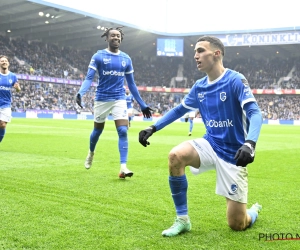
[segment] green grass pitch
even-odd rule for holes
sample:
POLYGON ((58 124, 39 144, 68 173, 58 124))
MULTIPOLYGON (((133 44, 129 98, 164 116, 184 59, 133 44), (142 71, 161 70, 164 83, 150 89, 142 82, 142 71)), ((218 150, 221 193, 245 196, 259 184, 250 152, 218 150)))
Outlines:
POLYGON ((174 123, 150 137, 151 146, 145 148, 138 143, 138 132, 152 123, 132 121, 132 125, 128 132, 129 144, 128 168, 134 171, 134 177, 124 180, 118 180, 119 165, 118 138, 113 121, 108 121, 98 143, 92 168, 88 171, 84 167, 84 161, 88 150, 89 138, 94 121, 37 119, 14 119, 8 124, 5 137, 0 145, 0 210, 0 249, 72 249, 79 250, 88 249, 129 250, 184 249, 225 249, 300 249, 300 240, 286 240, 266 241, 266 238, 258 238, 264 234, 291 234, 295 237, 300 235, 300 200, 299 196, 300 180, 300 126, 281 126, 263 125, 260 138, 258 142, 255 162, 248 166, 249 176, 249 206, 257 201, 263 205, 263 209, 254 227, 242 232, 234 232, 227 226, 225 198, 215 194, 215 171, 196 176, 191 175, 187 167, 186 173, 189 182, 188 197, 189 213, 192 223, 192 231, 174 238, 165 238, 160 235, 162 231, 172 225, 175 218, 175 212, 168 184, 168 153, 172 147, 185 140, 202 136, 205 132, 203 124, 195 123, 192 137, 188 137, 189 123, 174 123))

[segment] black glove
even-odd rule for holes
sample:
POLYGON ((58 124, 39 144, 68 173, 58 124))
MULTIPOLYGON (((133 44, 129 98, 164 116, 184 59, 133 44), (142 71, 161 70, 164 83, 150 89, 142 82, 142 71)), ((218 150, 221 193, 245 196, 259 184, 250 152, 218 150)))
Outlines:
POLYGON ((153 112, 154 110, 149 107, 146 107, 146 108, 142 110, 143 116, 146 118, 150 118, 152 116, 151 111, 153 112))
POLYGON ((76 95, 76 103, 82 108, 83 108, 81 104, 81 97, 79 93, 76 95))
POLYGON ((185 122, 189 121, 188 120, 188 118, 185 118, 185 122))
POLYGON ((250 140, 246 140, 244 144, 238 150, 234 158, 236 161, 237 159, 236 166, 239 166, 246 167, 246 165, 253 162, 254 161, 255 153, 255 148, 256 144, 255 142, 250 140))
POLYGON ((150 141, 149 143, 147 140, 152 134, 156 132, 156 127, 153 125, 149 126, 151 127, 146 128, 146 129, 139 132, 139 142, 145 147, 147 147, 147 145, 150 145, 150 141))

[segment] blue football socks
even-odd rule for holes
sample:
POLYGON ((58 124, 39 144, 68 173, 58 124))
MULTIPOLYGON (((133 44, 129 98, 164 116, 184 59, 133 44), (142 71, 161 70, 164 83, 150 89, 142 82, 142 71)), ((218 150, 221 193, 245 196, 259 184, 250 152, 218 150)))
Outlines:
POLYGON ((175 205, 176 211, 177 216, 187 215, 188 214, 187 201, 187 192, 188 184, 187 180, 186 175, 183 175, 178 177, 170 176, 169 177, 169 183, 172 195, 173 200, 175 205))
POLYGON ((94 128, 90 136, 90 151, 93 152, 95 151, 95 148, 101 134, 103 130, 104 129, 100 129, 94 128))
POLYGON ((5 133, 5 129, 0 129, 0 143, 4 137, 5 133))
POLYGON ((126 163, 127 163, 128 149, 128 145, 127 130, 128 130, 127 126, 119 126, 117 129, 118 134, 119 138, 119 144, 120 162, 121 164, 126 163))
POLYGON ((189 132, 192 132, 193 128, 193 120, 189 119, 190 125, 189 132))
POLYGON ((251 218, 251 223, 249 227, 251 227, 255 222, 257 220, 258 214, 262 209, 262 205, 261 205, 257 203, 256 203, 252 205, 250 209, 247 209, 247 213, 251 218))
POLYGON ((251 222, 250 227, 253 225, 256 220, 258 216, 258 214, 255 210, 251 209, 247 209, 247 212, 248 214, 251 218, 251 222))

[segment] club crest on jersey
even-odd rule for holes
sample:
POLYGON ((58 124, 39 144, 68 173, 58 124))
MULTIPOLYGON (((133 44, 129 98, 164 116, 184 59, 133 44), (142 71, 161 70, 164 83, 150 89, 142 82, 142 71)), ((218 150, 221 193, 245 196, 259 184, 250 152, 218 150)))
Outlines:
POLYGON ((121 61, 123 62, 121 63, 124 68, 126 66, 126 62, 125 61, 121 61))
POLYGON ((103 62, 104 64, 108 64, 111 63, 111 58, 103 58, 103 62))
POLYGON ((220 100, 224 102, 225 101, 227 97, 226 96, 226 92, 221 92, 220 95, 220 100))
POLYGON ((10 79, 9 78, 9 82, 11 85, 13 81, 10 79))

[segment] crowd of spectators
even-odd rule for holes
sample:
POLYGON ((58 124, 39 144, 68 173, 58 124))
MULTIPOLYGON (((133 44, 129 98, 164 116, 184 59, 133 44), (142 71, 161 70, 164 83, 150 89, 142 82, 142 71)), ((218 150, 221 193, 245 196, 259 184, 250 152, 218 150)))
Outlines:
MULTIPOLYGON (((23 39, 13 39, 0 35, 0 53, 10 57, 10 70, 15 73, 21 74, 45 76, 80 80, 84 79, 88 64, 93 52, 88 50, 80 51, 69 48, 61 48, 56 45, 45 44, 39 41, 27 41, 23 39)), ((243 73, 248 80, 252 89, 300 89, 300 58, 272 59, 257 59, 244 57, 224 62, 224 66, 243 73)), ((172 79, 176 78, 174 87, 181 88, 190 88, 196 80, 205 75, 198 71, 193 59, 162 57, 148 58, 131 55, 135 72, 135 79, 137 86, 157 87, 170 87, 172 79), (179 65, 183 66, 182 77, 178 78, 179 65)), ((74 99, 79 86, 64 84, 45 83, 20 80, 23 91, 14 95, 13 106, 13 111, 23 111, 31 109, 41 109, 79 111, 74 99)), ((277 119, 300 120, 300 98, 296 95, 255 95, 266 119, 277 119)), ((147 104, 156 109, 157 113, 162 114, 180 103, 184 95, 179 93, 141 92, 141 95, 147 104)), ((84 111, 91 112, 93 107, 93 100, 94 86, 83 98, 84 111)))
MULTIPOLYGON (((93 108, 93 94, 94 86, 83 98, 83 103, 84 109, 78 109, 74 96, 79 91, 79 86, 64 84, 43 83, 27 81, 22 84, 23 91, 19 93, 14 93, 14 99, 12 109, 13 111, 22 112, 33 109, 34 110, 57 110, 64 111, 64 110, 80 112, 92 112, 93 108)), ((262 111, 264 119, 298 120, 300 120, 300 98, 295 95, 255 95, 258 103, 262 111)), ((184 96, 184 94, 177 94, 157 92, 141 92, 141 95, 145 102, 152 107, 157 115, 162 115, 169 110, 179 104, 184 96)), ((139 110, 138 104, 134 103, 134 109, 139 110)))
POLYGON ((276 119, 285 120, 300 120, 300 99, 298 96, 294 95, 286 95, 282 96, 270 95, 255 95, 255 96, 260 107, 261 108, 264 119, 269 119, 278 120, 276 119))
POLYGON ((8 37, 0 35, 0 53, 10 57, 10 71, 22 74, 26 74, 42 76, 46 76, 73 79, 83 79, 84 75, 83 72, 87 71, 88 62, 93 54, 89 51, 80 51, 64 47, 62 48, 54 44, 48 44, 38 41, 28 41, 22 38, 14 39, 9 39, 8 37))

